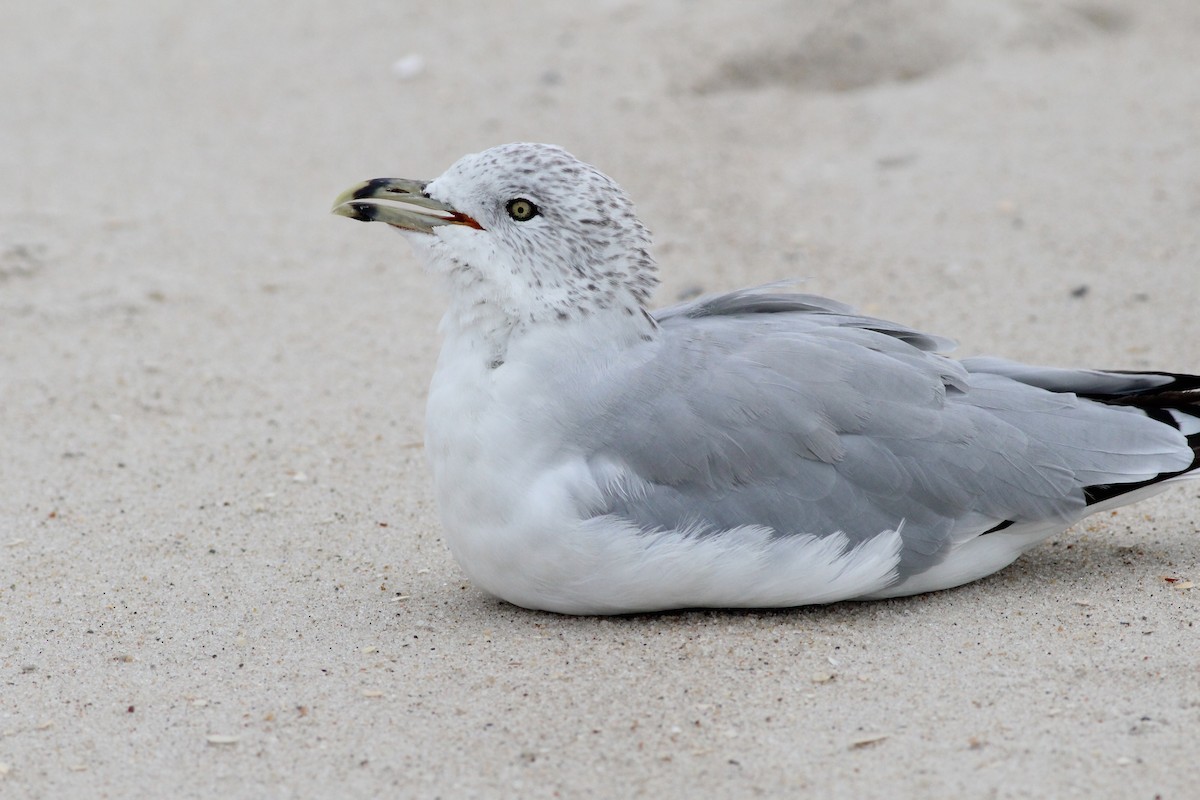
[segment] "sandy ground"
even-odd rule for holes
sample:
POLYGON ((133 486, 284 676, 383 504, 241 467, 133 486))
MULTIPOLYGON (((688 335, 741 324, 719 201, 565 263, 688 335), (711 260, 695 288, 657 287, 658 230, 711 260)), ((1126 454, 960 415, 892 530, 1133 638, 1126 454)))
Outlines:
POLYGON ((628 187, 656 238, 665 278, 658 301, 791 277, 866 310, 960 339, 962 354, 988 352, 1053 364, 1200 371, 1200 6, 1190 0, 1146 4, 928 0, 830 0, 811 4, 351 2, 113 2, 9 4, 0 39, 0 797, 168 797, 1195 797, 1200 790, 1200 588, 1200 487, 1189 486, 1076 528, 988 581, 927 597, 766 613, 697 612, 615 619, 565 618, 506 606, 470 587, 442 544, 419 441, 442 299, 394 233, 328 215, 330 200, 353 181, 381 175, 434 177, 461 154, 518 138, 560 142, 628 187))

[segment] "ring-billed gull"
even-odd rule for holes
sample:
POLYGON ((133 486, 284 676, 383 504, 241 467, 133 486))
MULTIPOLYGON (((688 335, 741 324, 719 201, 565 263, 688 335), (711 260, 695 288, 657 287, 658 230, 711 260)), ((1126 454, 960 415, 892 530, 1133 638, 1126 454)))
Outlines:
POLYGON ((938 353, 951 343, 888 321, 865 317, 832 300, 766 287, 713 296, 652 312, 646 305, 657 280, 648 234, 619 185, 558 147, 521 142, 466 156, 433 182, 381 178, 355 186, 336 199, 334 213, 397 227, 448 288, 450 303, 441 327, 444 342, 428 397, 426 447, 447 543, 465 572, 482 589, 517 605, 566 613, 623 613, 687 607, 778 607, 905 595, 956 586, 994 573, 1034 545, 1089 514, 1139 499, 1200 471, 1200 377, 1158 372, 1139 373, 1041 368, 992 358, 950 359, 938 353))

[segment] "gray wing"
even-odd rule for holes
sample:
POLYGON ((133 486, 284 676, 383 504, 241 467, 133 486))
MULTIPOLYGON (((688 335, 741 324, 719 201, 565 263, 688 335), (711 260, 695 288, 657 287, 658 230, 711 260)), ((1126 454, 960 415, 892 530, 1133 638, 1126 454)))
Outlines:
POLYGON ((948 342, 895 324, 853 314, 844 306, 812 296, 747 291, 659 311, 660 336, 634 366, 615 366, 596 377, 572 376, 573 387, 588 412, 571 422, 570 439, 582 442, 604 492, 589 513, 623 517, 646 529, 685 529, 703 537, 747 525, 767 526, 777 535, 845 533, 853 545, 902 525, 901 579, 937 564, 954 541, 1012 522, 1073 521, 1084 512, 1086 485, 1143 481, 1186 466, 1191 455, 1181 434, 1132 408, 1114 407, 1043 388, 1008 362, 981 362, 978 370, 935 353, 948 342))

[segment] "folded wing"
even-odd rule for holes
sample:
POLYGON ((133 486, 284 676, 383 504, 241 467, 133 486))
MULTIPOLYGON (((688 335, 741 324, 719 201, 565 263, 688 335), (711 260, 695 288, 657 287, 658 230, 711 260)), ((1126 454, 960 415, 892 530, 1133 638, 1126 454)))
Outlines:
POLYGON ((1144 484, 1193 468, 1195 455, 1181 431, 1132 404, 1106 403, 1085 395, 1154 392, 1169 384, 1157 376, 1123 377, 1116 373, 1037 370, 994 360, 954 361, 936 353, 950 342, 891 323, 854 314, 847 307, 817 297, 750 290, 659 311, 660 336, 638 360, 628 359, 572 386, 584 415, 572 421, 571 440, 582 442, 602 494, 587 512, 624 518, 645 530, 684 530, 697 537, 721 536, 746 526, 767 527, 777 536, 844 534, 851 548, 884 532, 901 529, 904 543, 896 573, 901 580, 939 563, 958 542, 1017 523, 1074 522, 1094 499, 1087 487, 1144 484))

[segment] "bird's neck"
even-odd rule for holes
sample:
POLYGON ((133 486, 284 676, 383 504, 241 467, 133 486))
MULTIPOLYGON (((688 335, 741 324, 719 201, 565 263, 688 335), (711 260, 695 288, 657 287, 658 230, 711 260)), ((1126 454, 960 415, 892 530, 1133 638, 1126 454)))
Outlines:
POLYGON ((446 349, 455 351, 457 358, 475 361, 491 369, 501 366, 516 352, 524 359, 532 352, 538 353, 539 361, 558 357, 569 359, 577 352, 595 349, 622 349, 658 337, 658 327, 652 316, 639 305, 632 307, 595 308, 563 316, 556 315, 546 316, 512 311, 482 298, 456 293, 441 323, 440 329, 446 349))

